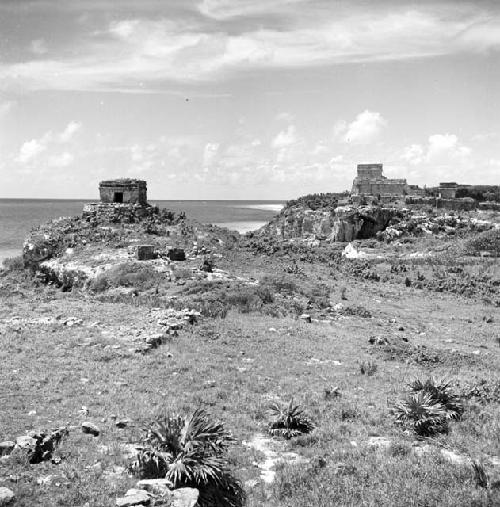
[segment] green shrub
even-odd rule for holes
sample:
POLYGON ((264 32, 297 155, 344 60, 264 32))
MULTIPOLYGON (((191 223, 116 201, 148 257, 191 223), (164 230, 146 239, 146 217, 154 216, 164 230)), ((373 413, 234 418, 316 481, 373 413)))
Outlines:
POLYGON ((299 406, 293 404, 293 398, 286 406, 279 403, 273 403, 270 407, 273 420, 269 424, 269 433, 273 436, 277 436, 289 439, 304 434, 309 433, 315 428, 313 423, 299 406))
POLYGON ((424 381, 418 379, 409 384, 410 393, 405 400, 396 404, 395 409, 396 421, 403 426, 411 428, 418 435, 424 437, 432 436, 438 433, 447 433, 449 428, 449 420, 459 420, 465 410, 459 396, 452 392, 448 381, 431 378, 424 381))
POLYGON ((17 257, 7 258, 3 260, 2 264, 5 269, 6 270, 10 272, 23 270, 25 265, 24 260, 22 256, 15 256, 17 257))
POLYGON ((469 239, 464 246, 465 253, 472 255, 476 255, 483 251, 487 252, 496 257, 500 256, 500 229, 494 229, 477 234, 474 238, 469 239))
POLYGON ((239 482, 234 478, 228 467, 227 448, 233 439, 220 422, 214 422, 204 410, 198 409, 186 417, 166 414, 151 423, 145 430, 145 434, 136 460, 131 467, 132 472, 144 478, 165 478, 171 481, 175 488, 186 487, 195 487, 201 493, 197 504, 201 507, 219 506, 224 507, 241 507, 245 501, 245 493, 239 482))
POLYGON ((89 288, 95 292, 103 292, 109 288, 118 287, 133 287, 142 290, 146 290, 151 288, 157 286, 160 275, 152 266, 139 263, 135 263, 127 262, 116 266, 99 275, 89 283, 89 288))

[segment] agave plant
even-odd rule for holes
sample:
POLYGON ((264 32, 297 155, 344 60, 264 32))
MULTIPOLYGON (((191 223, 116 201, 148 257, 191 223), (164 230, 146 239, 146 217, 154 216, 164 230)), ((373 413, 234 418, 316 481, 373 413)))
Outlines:
POLYGON ((416 379, 409 385, 411 392, 416 393, 422 392, 427 394, 437 403, 441 404, 444 408, 448 419, 459 420, 463 414, 464 408, 459 396, 452 392, 451 383, 449 380, 443 379, 438 379, 433 377, 425 380, 416 379))
POLYGON ((410 394, 405 400, 397 404, 394 409, 396 416, 396 421, 400 424, 406 427, 410 426, 414 430, 417 435, 425 437, 448 431, 448 421, 444 406, 437 402, 427 393, 421 391, 414 394, 410 394))
POLYGON ((196 487, 200 492, 198 503, 201 507, 219 506, 224 507, 239 507, 244 504, 245 496, 243 488, 230 472, 226 455, 227 447, 233 439, 220 422, 213 421, 204 410, 199 409, 185 417, 167 414, 153 422, 146 428, 142 446, 131 468, 136 474, 146 478, 165 478, 170 480, 175 488, 182 487, 196 487))
POLYGON ((305 415, 303 410, 297 405, 293 405, 293 399, 291 399, 288 405, 284 405, 274 402, 270 407, 270 411, 274 420, 269 423, 269 433, 274 436, 282 437, 286 439, 290 439, 298 436, 302 434, 311 432, 314 428, 314 425, 310 419, 305 415))

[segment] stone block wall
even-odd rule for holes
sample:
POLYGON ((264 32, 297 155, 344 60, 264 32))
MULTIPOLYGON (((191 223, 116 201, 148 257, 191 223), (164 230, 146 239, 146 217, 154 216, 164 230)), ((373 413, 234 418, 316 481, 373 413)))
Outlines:
POLYGON ((129 179, 123 179, 119 180, 102 181, 99 185, 100 197, 102 203, 117 203, 147 205, 147 186, 146 181, 129 179))

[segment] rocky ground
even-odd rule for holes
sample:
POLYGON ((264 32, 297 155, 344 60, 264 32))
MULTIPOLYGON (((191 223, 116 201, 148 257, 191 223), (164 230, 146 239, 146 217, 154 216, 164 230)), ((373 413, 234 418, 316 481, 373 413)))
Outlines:
POLYGON ((0 403, 0 505, 196 505, 204 505, 203 490, 164 482, 143 483, 133 468, 146 426, 164 412, 186 414, 200 407, 223 424, 235 437, 227 453, 228 468, 247 494, 247 505, 293 506, 368 505, 498 505, 500 501, 500 320, 499 303, 500 269, 495 252, 497 218, 490 213, 478 230, 470 225, 451 235, 449 219, 427 216, 428 223, 441 223, 442 229, 425 226, 431 233, 392 223, 405 232, 396 238, 382 237, 350 243, 331 243, 323 232, 313 237, 309 229, 286 239, 264 233, 239 240, 234 234, 165 216, 145 228, 143 223, 88 224, 77 221, 43 229, 42 243, 25 251, 38 252, 38 270, 11 262, 0 278, 0 403), (398 424, 393 407, 407 396, 409 381, 445 376, 465 408, 461 419, 450 421, 448 431, 425 438, 398 424), (287 440, 269 434, 270 404, 287 404, 292 399, 315 425, 312 432, 287 440), (137 245, 153 245, 154 258, 138 261, 137 245), (42 259, 39 253, 51 243, 56 254, 42 259))

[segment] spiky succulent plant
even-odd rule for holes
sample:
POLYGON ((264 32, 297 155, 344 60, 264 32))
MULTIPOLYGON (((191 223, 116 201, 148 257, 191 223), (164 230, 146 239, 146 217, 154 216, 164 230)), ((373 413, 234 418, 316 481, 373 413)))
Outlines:
POLYGON ((220 422, 213 421, 204 410, 198 409, 186 417, 166 414, 151 423, 146 429, 142 444, 136 460, 131 467, 138 476, 150 478, 165 478, 170 480, 175 488, 182 487, 196 487, 200 492, 198 503, 201 507, 217 506, 226 507, 239 507, 244 504, 245 496, 243 488, 230 472, 226 455, 227 447, 233 439, 220 422))
POLYGON ((409 383, 410 394, 402 401, 395 405, 394 410, 397 422, 406 427, 411 427, 417 435, 424 437, 432 436, 438 433, 446 433, 449 428, 449 420, 459 420, 463 414, 464 408, 459 396, 453 393, 450 382, 443 379, 429 378, 425 380, 417 379, 409 383))
POLYGON ((289 403, 285 405, 278 403, 273 403, 269 408, 273 420, 269 424, 269 433, 274 436, 278 436, 287 439, 293 438, 305 433, 311 432, 314 428, 313 422, 306 416, 304 412, 299 406, 293 404, 293 399, 291 399, 289 403))

